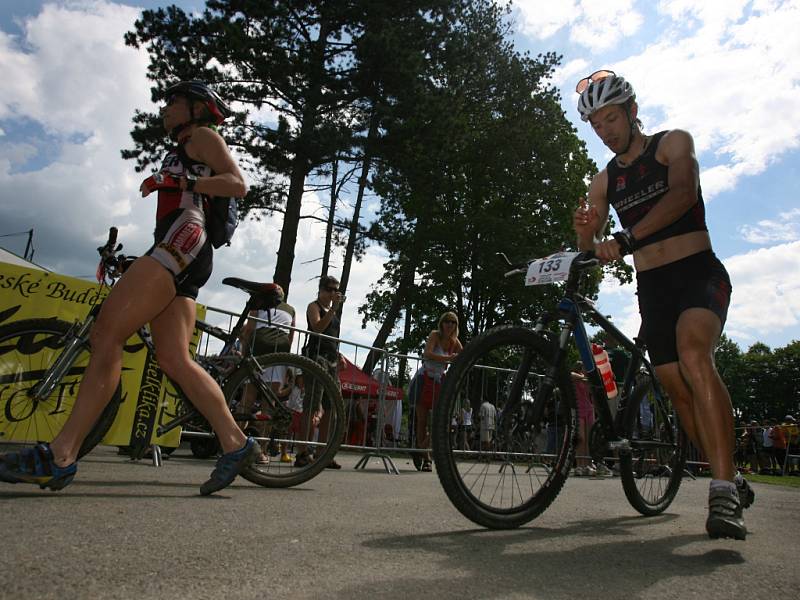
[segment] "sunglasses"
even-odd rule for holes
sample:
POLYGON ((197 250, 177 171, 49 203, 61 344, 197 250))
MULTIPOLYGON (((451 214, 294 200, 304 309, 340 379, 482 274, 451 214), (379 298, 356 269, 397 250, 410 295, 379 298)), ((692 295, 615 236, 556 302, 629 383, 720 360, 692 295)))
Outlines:
POLYGON ((617 75, 612 70, 598 70, 590 75, 579 80, 576 86, 576 93, 582 94, 592 82, 599 81, 608 77, 617 75))
POLYGON ((329 292, 337 292, 339 291, 339 287, 325 287, 325 291, 326 290, 329 292))
POLYGON ((457 321, 451 319, 447 319, 442 321, 443 324, 457 324, 457 321))

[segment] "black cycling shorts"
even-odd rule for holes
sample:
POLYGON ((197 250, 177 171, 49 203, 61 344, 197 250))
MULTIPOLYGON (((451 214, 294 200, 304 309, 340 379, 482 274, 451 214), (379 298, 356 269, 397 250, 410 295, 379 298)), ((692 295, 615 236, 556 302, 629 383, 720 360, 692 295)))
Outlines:
POLYGON ((145 253, 159 262, 175 277, 176 296, 186 297, 196 300, 199 290, 207 281, 211 275, 213 263, 213 248, 205 230, 205 219, 202 209, 177 209, 157 222, 154 237, 156 243, 145 253))
POLYGON ((690 308, 703 308, 711 310, 720 319, 721 327, 725 324, 732 288, 728 274, 723 265, 710 249, 657 268, 637 273, 637 292, 642 323, 642 333, 648 349, 651 361, 655 366, 678 361, 676 337, 676 326, 681 313, 690 308))

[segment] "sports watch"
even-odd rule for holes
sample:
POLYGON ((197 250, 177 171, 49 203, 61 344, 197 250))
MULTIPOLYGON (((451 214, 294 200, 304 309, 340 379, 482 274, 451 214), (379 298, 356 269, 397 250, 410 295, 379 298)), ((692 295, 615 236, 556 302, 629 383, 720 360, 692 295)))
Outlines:
POLYGON ((186 188, 185 186, 186 191, 193 192, 198 179, 197 175, 187 172, 184 176, 186 180, 186 188))

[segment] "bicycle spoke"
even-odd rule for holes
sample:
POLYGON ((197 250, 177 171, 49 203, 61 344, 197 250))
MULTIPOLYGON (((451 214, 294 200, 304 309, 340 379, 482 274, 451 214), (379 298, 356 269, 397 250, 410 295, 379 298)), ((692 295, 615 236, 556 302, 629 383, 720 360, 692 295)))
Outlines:
POLYGON ((463 352, 446 379, 441 398, 435 408, 434 454, 440 479, 452 501, 467 516, 478 523, 491 527, 515 526, 536 516, 554 499, 564 482, 565 465, 571 455, 575 425, 574 397, 567 374, 559 374, 559 381, 545 389, 543 374, 548 370, 552 347, 535 334, 520 328, 502 328, 485 334, 467 352, 463 352), (468 442, 470 450, 465 452, 456 447, 449 430, 451 422, 459 420, 462 412, 471 410, 475 424, 475 437, 468 442), (552 463, 557 468, 549 468, 547 463, 552 463))

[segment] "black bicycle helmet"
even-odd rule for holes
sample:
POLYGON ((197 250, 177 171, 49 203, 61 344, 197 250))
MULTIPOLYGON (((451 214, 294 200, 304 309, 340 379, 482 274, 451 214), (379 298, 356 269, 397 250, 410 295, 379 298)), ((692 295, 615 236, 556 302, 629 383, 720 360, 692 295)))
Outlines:
MULTIPOLYGON (((198 100, 204 103, 213 119, 215 124, 219 125, 228 117, 232 114, 228 105, 218 94, 202 81, 193 80, 191 81, 181 81, 170 86, 165 90, 164 95, 167 99, 172 96, 177 95, 186 97, 193 100, 198 100)), ((192 121, 197 122, 194 116, 192 121)))

